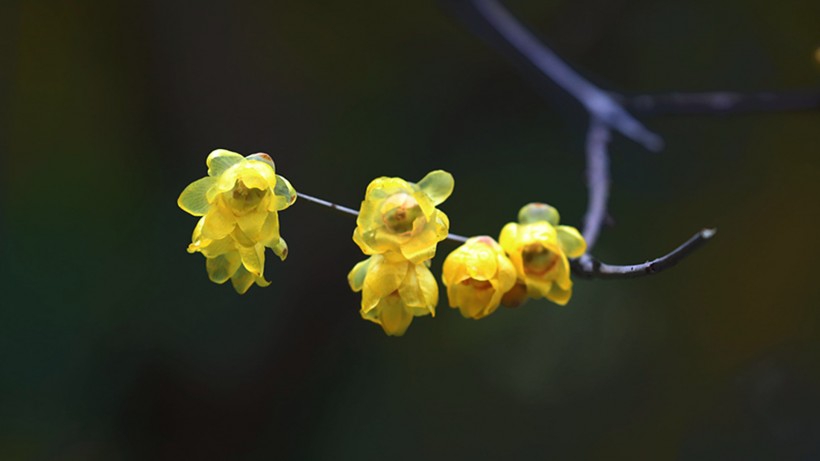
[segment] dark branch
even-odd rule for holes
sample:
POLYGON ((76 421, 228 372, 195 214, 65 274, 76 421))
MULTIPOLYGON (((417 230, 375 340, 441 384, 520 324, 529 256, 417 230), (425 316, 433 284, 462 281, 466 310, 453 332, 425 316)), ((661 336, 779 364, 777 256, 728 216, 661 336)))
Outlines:
POLYGON ((589 193, 587 210, 584 219, 583 235, 587 244, 587 251, 590 251, 596 242, 602 226, 607 216, 607 205, 610 187, 609 168, 609 159, 607 148, 610 136, 609 130, 606 125, 592 116, 587 134, 586 145, 587 179, 587 186, 589 193))
POLYGON ((523 56, 548 78, 582 104, 589 114, 614 130, 652 151, 660 151, 663 146, 662 138, 649 130, 639 121, 630 114, 608 93, 594 85, 574 70, 549 48, 543 44, 525 27, 497 0, 472 0, 472 4, 481 17, 485 21, 514 49, 523 56))
POLYGON ((651 95, 642 95, 628 96, 610 93, 612 97, 620 102, 632 112, 647 116, 668 115, 724 115, 754 112, 784 112, 814 110, 820 109, 820 91, 816 90, 789 92, 763 92, 747 94, 727 91, 698 93, 675 93, 651 95))
POLYGON ((584 278, 614 279, 635 278, 653 274, 672 267, 700 247, 715 235, 716 229, 703 229, 673 251, 659 258, 638 265, 612 265, 599 262, 588 254, 571 261, 572 273, 584 278))

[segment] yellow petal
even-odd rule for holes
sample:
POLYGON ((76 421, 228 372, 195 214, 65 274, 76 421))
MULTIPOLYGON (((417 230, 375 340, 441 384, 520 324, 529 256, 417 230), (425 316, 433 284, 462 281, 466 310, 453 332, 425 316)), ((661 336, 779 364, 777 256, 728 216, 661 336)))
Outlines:
POLYGON ((416 277, 418 281, 419 288, 425 301, 425 305, 429 308, 430 313, 435 317, 435 309, 438 303, 438 298, 439 294, 438 287, 436 280, 432 273, 426 265, 419 264, 415 266, 416 277))
POLYGON ((197 251, 200 251, 204 256, 209 258, 218 256, 227 253, 236 251, 236 245, 232 238, 229 236, 219 240, 208 240, 202 239, 206 242, 197 246, 197 251))
POLYGON ((367 272, 369 266, 372 258, 368 258, 368 259, 361 261, 355 265, 348 275, 348 281, 351 288, 354 292, 358 292, 362 290, 367 272))
POLYGON ((275 248, 279 243, 281 239, 279 226, 278 213, 274 212, 268 212, 266 215, 266 220, 258 236, 258 241, 268 247, 275 248))
POLYGON ((252 212, 236 217, 236 221, 238 226, 249 239, 255 242, 261 242, 260 235, 270 213, 263 210, 254 210, 252 212))
POLYGON ((195 216, 203 216, 208 212, 210 205, 206 197, 207 192, 217 181, 211 177, 204 177, 188 185, 179 196, 178 201, 178 206, 185 211, 195 216))
POLYGON ((202 230, 202 236, 212 240, 218 240, 225 237, 232 232, 235 226, 235 219, 233 215, 222 207, 218 204, 210 208, 204 219, 202 230))
POLYGON ((263 274, 264 266, 264 246, 260 245, 255 245, 251 247, 240 246, 238 247, 239 255, 241 256, 242 264, 247 270, 249 272, 255 276, 260 276, 263 274))
POLYGON ((426 301, 419 285, 419 282, 416 276, 415 266, 407 271, 405 278, 399 288, 398 291, 404 305, 408 307, 422 307, 426 306, 426 301))
POLYGON ((239 267, 231 278, 232 285, 238 294, 244 294, 256 280, 256 277, 245 269, 241 264, 239 267))
POLYGON ((264 153, 256 153, 247 156, 244 158, 250 161, 259 161, 264 163, 268 165, 275 171, 275 164, 272 158, 268 154, 264 153))
POLYGON ((406 331, 413 319, 413 315, 409 312, 396 296, 391 296, 383 302, 383 306, 380 313, 379 318, 382 327, 386 334, 393 336, 402 336, 406 331))
POLYGON ((571 258, 575 258, 579 257, 585 253, 587 245, 583 237, 576 228, 568 226, 557 226, 557 234, 560 245, 567 257, 571 258))
POLYGON ((557 284, 554 284, 549 292, 546 293, 545 297, 551 301, 562 306, 567 304, 571 297, 572 293, 572 287, 565 289, 561 287, 557 284))
POLYGON ((549 223, 554 226, 557 226, 560 220, 560 216, 556 208, 543 203, 529 203, 520 209, 518 216, 518 220, 520 224, 529 224, 544 221, 549 223))
POLYGON ((466 271, 466 259, 468 254, 465 250, 465 245, 463 244, 455 250, 450 253, 445 259, 442 270, 442 280, 446 286, 450 286, 460 282, 469 277, 466 271))
POLYGON ((297 200, 297 193, 289 181, 285 178, 279 175, 276 175, 276 183, 273 191, 274 193, 274 197, 269 206, 269 211, 281 211, 291 206, 297 200))
POLYGON ((491 301, 495 291, 492 289, 477 290, 471 287, 463 286, 458 291, 459 309, 463 317, 477 319, 483 318, 493 312, 497 306, 492 306, 491 301))
POLYGON ((418 263, 433 258, 435 255, 437 243, 447 238, 449 227, 449 221, 446 215, 439 210, 434 210, 433 216, 434 220, 426 225, 422 231, 414 235, 408 240, 400 245, 400 250, 403 256, 408 260, 414 263, 418 263))
POLYGON ((218 149, 211 152, 208 157, 206 162, 208 167, 208 175, 212 177, 219 176, 226 170, 235 164, 243 160, 245 158, 237 153, 222 149, 218 149))
POLYGON ((406 275, 409 265, 408 263, 398 263, 390 262, 382 258, 374 258, 368 270, 364 283, 364 288, 365 292, 370 292, 375 296, 382 298, 399 289, 406 275))
POLYGON ((288 252, 288 247, 284 239, 280 237, 277 243, 272 246, 269 246, 277 256, 279 256, 281 261, 283 261, 287 258, 288 252))
POLYGON ((211 258, 206 258, 206 267, 210 280, 217 284, 221 284, 231 278, 241 265, 239 255, 236 251, 211 258))
POLYGON ((433 205, 438 205, 446 200, 452 194, 454 187, 454 180, 451 174, 442 170, 436 170, 429 173, 418 182, 418 186, 430 199, 433 205))

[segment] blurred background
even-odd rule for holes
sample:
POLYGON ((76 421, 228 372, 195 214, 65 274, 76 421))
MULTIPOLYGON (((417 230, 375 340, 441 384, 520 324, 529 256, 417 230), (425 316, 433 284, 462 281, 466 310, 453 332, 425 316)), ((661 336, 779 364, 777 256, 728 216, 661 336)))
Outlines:
MULTIPOLYGON (((176 1, 4 1, 0 7, 0 272, 0 460, 250 459, 820 459, 820 285, 817 280, 820 162, 818 112, 644 118, 647 126, 664 137, 668 148, 656 155, 617 135, 611 146, 613 227, 604 230, 595 253, 609 263, 639 263, 671 250, 703 226, 717 226, 718 237, 678 266, 657 276, 625 281, 577 281, 573 301, 564 309, 543 300, 500 311, 481 321, 465 320, 442 299, 436 318, 417 318, 404 338, 392 338, 358 316, 360 296, 349 291, 345 274, 362 256, 351 239, 355 219, 301 200, 279 215, 291 255, 283 264, 269 252, 266 273, 273 285, 238 296, 230 286, 208 282, 203 256, 185 253, 196 219, 177 208, 176 197, 188 183, 206 174, 205 157, 214 148, 269 153, 296 189, 357 208, 369 180, 384 175, 417 180, 432 169, 448 169, 456 178, 455 192, 442 206, 455 233, 496 235, 524 203, 543 200, 559 208, 564 223, 579 226, 586 204, 583 149, 586 120, 574 103, 534 85, 531 76, 473 32, 458 6, 434 2, 176 1)), ((509 0, 507 6, 575 67, 604 87, 628 93, 723 90, 749 91, 817 88, 820 84, 818 61, 820 3, 803 0, 695 2, 632 0, 509 0)), ((437 276, 452 242, 442 242, 432 267, 437 276)))

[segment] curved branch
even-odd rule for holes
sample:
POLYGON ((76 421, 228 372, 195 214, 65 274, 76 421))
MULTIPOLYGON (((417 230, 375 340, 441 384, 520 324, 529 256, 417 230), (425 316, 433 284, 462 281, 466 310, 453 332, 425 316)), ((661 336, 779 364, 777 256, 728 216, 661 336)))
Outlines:
POLYGON ((588 200, 588 205, 584 220, 583 236, 587 243, 587 251, 590 251, 595 244, 607 214, 607 205, 610 187, 609 168, 609 159, 607 148, 610 136, 609 128, 594 116, 590 121, 590 125, 587 133, 586 148, 588 200))
POLYGON ((545 75, 582 104, 589 114, 630 139, 642 145, 650 151, 659 151, 664 147, 662 138, 648 129, 628 112, 608 93, 597 87, 574 70, 549 48, 543 44, 525 27, 497 0, 472 0, 472 4, 484 20, 507 42, 545 75))
POLYGON ((612 265, 599 262, 588 254, 571 261, 572 272, 576 275, 585 278, 613 279, 636 278, 657 273, 674 266, 686 257, 699 248, 716 234, 716 229, 703 229, 673 251, 656 259, 641 264, 631 265, 612 265))

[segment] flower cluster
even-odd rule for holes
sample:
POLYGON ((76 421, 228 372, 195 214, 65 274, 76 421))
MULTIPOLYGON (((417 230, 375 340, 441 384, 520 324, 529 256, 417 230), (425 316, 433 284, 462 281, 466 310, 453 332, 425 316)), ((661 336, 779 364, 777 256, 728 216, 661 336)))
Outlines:
POLYGON ((179 207, 192 215, 200 217, 192 236, 192 242, 188 248, 188 253, 201 252, 206 258, 206 267, 209 277, 213 282, 221 284, 230 279, 235 290, 242 295, 255 283, 263 287, 270 284, 264 277, 265 248, 269 248, 284 261, 287 255, 287 245, 280 235, 278 213, 293 204, 297 196, 291 184, 283 177, 276 174, 273 160, 266 154, 260 153, 247 156, 221 149, 211 152, 207 159, 208 175, 188 185, 177 199, 179 207))
POLYGON ((565 305, 570 299, 572 292, 572 284, 568 258, 580 257, 586 250, 586 242, 575 227, 559 225, 559 214, 553 207, 540 203, 532 203, 525 206, 520 210, 517 223, 509 223, 502 229, 499 239, 499 243, 509 257, 516 269, 520 285, 524 285, 528 296, 535 299, 544 297, 560 305, 565 305))
POLYGON ((451 253, 445 260, 442 279, 447 288, 450 307, 459 309, 464 317, 480 319, 494 312, 500 304, 515 308, 529 298, 546 298, 560 305, 564 305, 569 301, 572 291, 568 259, 582 255, 586 249, 586 243, 578 231, 572 227, 558 225, 559 217, 557 210, 547 204, 531 203, 519 210, 518 223, 508 223, 501 231, 498 243, 488 236, 474 237, 451 253))
POLYGON ((435 255, 437 243, 445 239, 449 231, 449 221, 446 215, 435 207, 452 194, 454 183, 453 176, 444 171, 438 170, 430 173, 417 183, 411 183, 399 178, 379 177, 370 183, 360 209, 353 240, 369 258, 357 264, 347 277, 354 292, 362 291, 361 313, 362 317, 380 325, 388 335, 402 336, 415 316, 434 315, 438 299, 438 286, 428 267, 430 259, 435 255))

